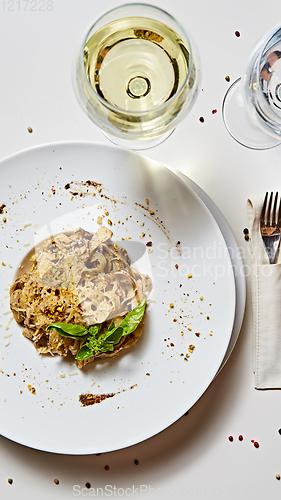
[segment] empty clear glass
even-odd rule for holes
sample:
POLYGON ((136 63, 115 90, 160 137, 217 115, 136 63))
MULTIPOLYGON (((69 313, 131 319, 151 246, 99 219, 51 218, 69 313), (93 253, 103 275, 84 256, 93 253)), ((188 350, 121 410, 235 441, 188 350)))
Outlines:
POLYGON ((267 149, 281 144, 281 25, 279 24, 266 33, 258 42, 254 48, 248 60, 243 76, 232 84, 225 96, 223 103, 223 116, 224 122, 228 131, 234 139, 244 146, 254 149, 267 149))

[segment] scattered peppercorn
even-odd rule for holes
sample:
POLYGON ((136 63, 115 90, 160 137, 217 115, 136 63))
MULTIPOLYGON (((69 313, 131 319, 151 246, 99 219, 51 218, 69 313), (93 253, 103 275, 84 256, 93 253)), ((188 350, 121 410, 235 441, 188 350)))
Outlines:
POLYGON ((243 232, 244 234, 248 234, 249 232, 248 228, 244 228, 243 232))
POLYGON ((281 427, 278 431, 278 432, 281 436, 281 427))
POLYGON ((88 481, 85 485, 86 488, 89 489, 91 488, 91 485, 88 481))
POLYGON ((7 206, 3 203, 0 207, 0 214, 3 214, 4 210, 4 208, 7 206))
POLYGON ((255 440, 254 445, 256 448, 259 448, 259 443, 256 441, 255 440))
POLYGON ((32 133, 33 131, 32 127, 29 126, 27 129, 29 133, 32 133))
POLYGON ((280 475, 278 474, 276 474, 276 479, 279 480, 280 480, 280 475))
POLYGON ((199 120, 202 124, 204 121, 204 117, 201 116, 199 119, 199 120))
POLYGON ((66 190, 70 189, 70 184, 68 183, 64 186, 66 190))
POLYGON ((228 83, 230 81, 230 77, 227 75, 226 77, 225 75, 225 79, 228 83))
POLYGON ((240 32, 236 30, 235 33, 236 37, 240 37, 240 32))
POLYGON ((249 241, 249 239, 250 239, 248 234, 247 233, 244 237, 245 241, 249 241))
POLYGON ((58 479, 54 479, 54 482, 57 486, 59 484, 59 480, 58 479))
POLYGON ((239 435, 238 439, 240 440, 238 441, 243 441, 243 436, 241 435, 239 435))
POLYGON ((213 109, 212 112, 212 114, 216 114, 217 113, 217 109, 213 109))
POLYGON ((150 241, 149 240, 146 244, 146 246, 151 247, 152 246, 152 242, 150 241))
POLYGON ((230 442, 233 442, 233 436, 230 435, 228 438, 230 442))
POLYGON ((136 458, 134 461, 135 465, 138 465, 139 463, 139 462, 136 458))
POLYGON ((9 484, 13 484, 13 479, 11 478, 9 478, 8 481, 9 484))
POLYGON ((109 466, 107 465, 106 464, 104 468, 106 469, 104 470, 109 470, 109 466))
POLYGON ((178 264, 175 264, 175 268, 178 269, 179 268, 178 264))

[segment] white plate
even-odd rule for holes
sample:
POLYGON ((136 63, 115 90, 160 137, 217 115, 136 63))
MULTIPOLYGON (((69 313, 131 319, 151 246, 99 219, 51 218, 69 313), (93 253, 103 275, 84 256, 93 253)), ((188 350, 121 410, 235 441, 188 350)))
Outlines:
POLYGON ((205 205, 187 184, 168 169, 156 162, 136 154, 116 148, 89 143, 61 143, 48 145, 21 152, 1 162, 1 204, 6 203, 6 222, 1 223, 2 263, 0 277, 3 293, 0 309, 2 327, 0 367, 1 371, 0 428, 2 435, 27 446, 51 452, 70 454, 85 454, 111 451, 133 445, 154 435, 167 427, 183 415, 201 396, 214 378, 226 354, 231 337, 235 311, 235 284, 231 262, 225 241, 217 224, 205 205), (110 217, 115 241, 121 241, 131 254, 135 265, 143 272, 150 274, 153 283, 143 336, 134 347, 122 352, 118 358, 89 365, 82 371, 76 370, 73 359, 38 355, 31 342, 22 336, 21 327, 13 321, 6 331, 10 316, 5 314, 9 309, 8 286, 12 283, 22 261, 33 245, 50 234, 80 226, 93 232, 97 230, 97 217, 104 214, 106 208, 109 213, 104 222, 110 217), (82 407, 79 402, 79 394, 87 392, 97 394, 118 393, 114 396, 90 407, 82 407), (79 182, 94 181, 102 185, 89 188, 89 192, 81 197, 80 192, 87 190, 79 182), (196 346, 187 361, 180 354, 187 354, 189 345, 196 346), (36 389, 36 395, 29 390, 28 385, 36 389), (149 240, 154 244, 150 247, 145 245, 149 240), (72 182, 70 189, 65 189, 65 185, 72 182), (65 378, 59 377, 63 371, 65 378), (72 196, 71 191, 79 194, 72 196))
POLYGON ((218 372, 219 373, 228 360, 235 346, 239 336, 244 317, 246 300, 246 283, 244 267, 241 252, 234 235, 228 223, 225 218, 211 198, 193 181, 182 173, 170 167, 167 167, 187 183, 187 184, 200 198, 205 204, 215 219, 221 231, 226 243, 232 263, 234 274, 236 294, 236 304, 235 315, 231 338, 224 358, 218 372))

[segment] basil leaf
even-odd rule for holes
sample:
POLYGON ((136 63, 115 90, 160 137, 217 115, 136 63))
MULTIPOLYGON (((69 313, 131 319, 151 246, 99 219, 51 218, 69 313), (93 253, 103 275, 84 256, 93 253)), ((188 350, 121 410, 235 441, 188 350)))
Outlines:
POLYGON ((48 325, 47 330, 47 331, 54 330, 62 336, 64 337, 76 339, 80 339, 84 337, 88 334, 88 330, 84 327, 81 325, 76 325, 69 323, 55 323, 48 325))
POLYGON ((84 344, 79 350, 75 358, 75 359, 80 360, 84 360, 94 355, 94 354, 87 344, 84 344))
POLYGON ((123 335, 123 328, 122 328, 119 326, 112 331, 112 330, 107 332, 105 339, 108 342, 115 344, 119 343, 120 340, 123 335))
POLYGON ((99 329, 100 325, 98 324, 94 325, 89 328, 89 334, 95 337, 96 337, 99 331, 99 329))
MULTIPOLYGON (((133 332, 139 325, 143 317, 145 311, 146 303, 146 298, 144 298, 133 310, 129 312, 119 326, 109 331, 108 329, 105 339, 106 338, 107 339, 118 329, 122 328, 123 331, 122 336, 128 335, 129 334, 133 332)), ((120 339, 119 339, 117 343, 118 343, 120 339)))
POLYGON ((113 330, 111 329, 115 328, 115 324, 114 321, 111 321, 111 322, 108 328, 108 331, 113 330))

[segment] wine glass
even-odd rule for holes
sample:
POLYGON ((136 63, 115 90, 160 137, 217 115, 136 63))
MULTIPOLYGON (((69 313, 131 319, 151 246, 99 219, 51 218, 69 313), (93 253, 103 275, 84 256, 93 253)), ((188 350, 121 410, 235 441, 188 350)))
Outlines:
POLYGON ((83 109, 91 119, 104 133, 115 144, 138 150, 155 146, 166 139, 172 132, 176 126, 190 110, 196 100, 200 79, 199 59, 196 47, 183 27, 170 15, 162 9, 147 4, 133 3, 121 6, 111 10, 96 20, 84 38, 76 58, 74 83, 77 97, 83 109))
POLYGON ((279 24, 266 33, 258 42, 254 48, 250 56, 242 77, 232 84, 225 96, 223 103, 223 117, 227 130, 236 141, 245 146, 252 149, 268 149, 276 146, 281 143, 281 25, 279 24))

